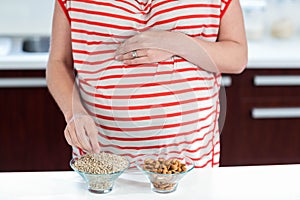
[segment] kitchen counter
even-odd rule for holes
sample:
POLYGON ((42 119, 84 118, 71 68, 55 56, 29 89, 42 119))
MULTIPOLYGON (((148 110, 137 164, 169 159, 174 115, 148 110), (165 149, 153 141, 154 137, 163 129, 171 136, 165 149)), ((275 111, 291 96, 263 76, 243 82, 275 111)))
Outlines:
MULTIPOLYGON (((259 69, 272 68, 280 68, 285 69, 296 68, 300 68, 300 37, 295 37, 289 40, 272 39, 268 38, 261 41, 250 41, 248 45, 249 45, 249 60, 247 68, 255 68, 259 69)), ((48 53, 23 53, 19 52, 16 54, 9 54, 5 56, 0 56, 0 70, 26 70, 45 69, 48 58, 48 53)))
POLYGON ((288 40, 272 39, 268 38, 261 41, 255 41, 257 42, 252 41, 248 43, 248 64, 247 68, 255 68, 259 69, 274 68, 286 69, 295 68, 300 68, 300 37, 288 40))
POLYGON ((155 193, 150 190, 150 185, 144 175, 138 171, 128 171, 119 177, 115 184, 113 191, 107 194, 95 194, 88 192, 83 180, 79 175, 72 171, 52 172, 36 172, 0 173, 0 200, 64 200, 68 199, 77 200, 115 199, 130 200, 134 199, 145 200, 180 200, 184 199, 189 200, 236 200, 234 199, 243 200, 300 200, 300 165, 275 165, 273 166, 235 167, 223 167, 212 169, 195 169, 182 179, 177 189, 174 193, 166 194, 161 194, 155 193))
POLYGON ((19 53, 17 54, 10 55, 4 56, 0 56, 0 70, 42 70, 46 69, 47 62, 48 58, 48 53, 27 53, 21 54, 23 53, 19 53))

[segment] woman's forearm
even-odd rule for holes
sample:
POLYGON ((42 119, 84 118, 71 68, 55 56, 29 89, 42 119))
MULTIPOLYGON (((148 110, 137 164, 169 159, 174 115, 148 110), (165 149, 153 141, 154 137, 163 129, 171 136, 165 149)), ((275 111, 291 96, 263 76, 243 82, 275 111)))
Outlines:
POLYGON ((70 120, 74 114, 86 112, 81 103, 78 92, 75 82, 75 77, 73 67, 73 63, 71 41, 71 34, 70 25, 64 13, 56 0, 54 13, 51 42, 49 58, 48 65, 46 71, 46 77, 49 90, 55 100, 63 113, 67 122, 70 120))
POLYGON ((226 41, 214 42, 214 43, 201 40, 197 41, 203 46, 214 61, 220 72, 225 73, 241 73, 245 68, 247 64, 248 60, 248 54, 247 49, 247 44, 242 44, 238 42, 232 41, 226 41))
POLYGON ((65 117, 66 121, 70 120, 74 114, 79 113, 85 113, 86 111, 82 105, 79 97, 77 88, 75 82, 75 77, 72 68, 67 67, 65 63, 61 61, 49 60, 48 65, 46 72, 46 77, 49 90, 55 100, 63 113, 65 117))
MULTIPOLYGON (((182 46, 182 47, 177 49, 176 53, 180 56, 200 67, 208 71, 214 72, 229 73, 239 73, 243 71, 246 66, 248 59, 247 47, 247 44, 242 44, 236 41, 229 40, 227 41, 210 42, 195 38, 186 38, 181 41, 186 41, 182 46), (207 65, 203 65, 203 60, 206 60, 207 65), (189 40, 194 40, 195 42, 194 44, 189 40)), ((190 36, 182 34, 182 38, 190 36)))

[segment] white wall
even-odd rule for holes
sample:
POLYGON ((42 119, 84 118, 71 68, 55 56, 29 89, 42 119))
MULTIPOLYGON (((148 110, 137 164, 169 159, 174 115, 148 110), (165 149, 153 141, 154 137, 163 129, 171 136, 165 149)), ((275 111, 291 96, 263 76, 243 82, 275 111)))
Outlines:
POLYGON ((51 23, 54 1, 55 0, 0 0, 0 36, 14 36, 19 35, 23 36, 30 35, 50 35, 51 29, 51 23))

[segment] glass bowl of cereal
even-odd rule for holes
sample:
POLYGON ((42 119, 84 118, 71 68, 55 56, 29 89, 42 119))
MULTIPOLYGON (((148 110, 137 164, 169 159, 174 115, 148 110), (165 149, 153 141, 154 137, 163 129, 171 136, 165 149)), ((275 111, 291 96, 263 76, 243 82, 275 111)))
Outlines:
POLYGON ((79 157, 75 157, 70 161, 70 165, 73 170, 83 177, 87 184, 89 191, 94 193, 103 194, 110 192, 113 188, 115 180, 128 168, 130 164, 129 160, 124 157, 114 154, 103 152, 98 153, 100 154, 87 154, 79 157))
POLYGON ((162 193, 170 193, 176 191, 179 181, 189 172, 195 167, 194 162, 188 157, 182 155, 174 154, 156 154, 158 155, 152 154, 154 155, 146 155, 138 158, 135 162, 136 166, 140 170, 146 175, 149 180, 151 184, 151 190, 155 192, 162 193))

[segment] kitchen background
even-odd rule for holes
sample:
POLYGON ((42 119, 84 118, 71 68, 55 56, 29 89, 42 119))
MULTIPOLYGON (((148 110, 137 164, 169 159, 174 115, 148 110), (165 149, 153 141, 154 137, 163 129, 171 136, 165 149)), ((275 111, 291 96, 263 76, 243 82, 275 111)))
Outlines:
MULTIPOLYGON (((221 136, 222 143, 221 166, 228 166, 300 163, 300 11, 300 0, 241 0, 245 18, 245 22, 249 44, 249 63, 246 70, 241 75, 232 75, 224 74, 223 83, 224 88, 222 101, 223 108, 227 107, 225 124, 221 136)), ((65 123, 63 117, 54 101, 46 88, 45 71, 48 53, 53 5, 53 0, 0 0, 0 118, 1 122, 0 131, 0 171, 21 171, 64 170, 69 169, 68 162, 71 156, 71 149, 65 141, 63 134, 65 123)))

